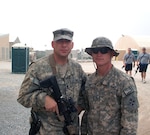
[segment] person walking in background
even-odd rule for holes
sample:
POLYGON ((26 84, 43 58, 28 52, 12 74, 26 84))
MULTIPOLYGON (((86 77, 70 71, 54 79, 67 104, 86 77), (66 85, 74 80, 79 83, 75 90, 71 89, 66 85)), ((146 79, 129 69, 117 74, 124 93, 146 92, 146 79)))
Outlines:
MULTIPOLYGON (((80 65, 68 57, 74 45, 73 41, 73 31, 72 31, 68 29, 60 29, 53 32, 54 36, 52 43, 51 42, 53 49, 53 54, 50 55, 40 59, 32 63, 29 68, 22 83, 17 101, 25 107, 30 108, 34 111, 41 122, 41 127, 40 125, 39 131, 37 131, 36 135, 64 135, 69 133, 64 131, 64 126, 67 125, 68 132, 69 131, 67 123, 64 123, 67 121, 61 120, 59 118, 59 110, 57 102, 55 101, 52 93, 53 91, 52 89, 48 88, 41 89, 39 82, 55 74, 57 82, 59 86, 62 97, 65 97, 65 99, 73 99, 75 107, 77 107, 77 102, 80 89, 81 85, 82 85, 82 81, 86 76, 82 69, 80 65)), ((71 112, 71 121, 70 119, 72 127, 76 127, 71 129, 71 131, 74 131, 73 135, 74 134, 78 135, 79 128, 78 113, 76 110, 75 112, 71 112)), ((63 109, 65 109, 64 106, 63 109)))
POLYGON ((139 105, 137 95, 137 89, 133 78, 129 76, 125 73, 118 69, 114 67, 111 62, 112 61, 112 57, 117 55, 116 51, 114 50, 111 42, 108 38, 104 37, 99 37, 95 39, 94 39, 90 48, 86 48, 85 50, 88 54, 92 56, 93 62, 96 63, 96 71, 90 75, 87 79, 85 86, 85 89, 82 89, 83 94, 80 95, 80 100, 84 100, 83 101, 87 99, 87 101, 83 102, 83 108, 84 106, 88 106, 87 111, 88 111, 87 116, 88 126, 87 131, 88 129, 88 135, 136 135, 137 133, 138 119, 138 109, 139 105), (85 104, 87 103, 88 105, 85 104))
POLYGON ((136 67, 135 66, 135 57, 133 53, 132 52, 131 48, 128 48, 128 52, 124 55, 123 60, 123 65, 125 68, 126 73, 130 75, 131 77, 132 75, 132 67, 136 67), (133 63, 133 66, 132 65, 133 63))
POLYGON ((146 77, 146 73, 148 65, 150 62, 150 53, 149 55, 146 51, 146 48, 144 47, 143 46, 142 51, 137 58, 137 66, 139 66, 139 72, 141 72, 141 76, 143 84, 144 83, 146 83, 146 79, 145 81, 146 77))

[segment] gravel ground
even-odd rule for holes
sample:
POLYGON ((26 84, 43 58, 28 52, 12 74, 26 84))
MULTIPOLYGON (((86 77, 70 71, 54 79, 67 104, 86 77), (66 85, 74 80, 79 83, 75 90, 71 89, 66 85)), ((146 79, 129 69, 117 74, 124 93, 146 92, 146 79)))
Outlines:
MULTIPOLYGON (((11 71, 11 62, 6 62, 0 61, 0 135, 28 135, 29 125, 29 123, 30 109, 25 108, 18 103, 16 102, 17 98, 19 89, 24 77, 24 74, 12 74, 11 71)), ((147 83, 145 84, 144 85, 141 81, 140 74, 138 72, 135 77, 134 76, 138 91, 138 96, 140 105, 139 112, 139 120, 138 135, 150 135, 150 125, 149 127, 150 121, 150 76, 147 76, 147 83)), ((80 63, 85 71, 90 73, 94 71, 94 67, 92 63, 91 62, 87 63, 85 62, 81 62, 83 63, 80 63)), ((121 68, 122 66, 122 62, 113 62, 116 67, 122 70, 121 68)), ((148 71, 147 75, 150 75, 150 65, 148 71)))
POLYGON ((17 100, 18 92, 20 85, 24 77, 24 74, 12 74, 10 71, 10 63, 0 62, 0 131, 0 135, 28 135, 29 123, 28 118, 30 114, 30 110, 23 107, 15 100, 17 100), (5 64, 6 67, 5 68, 3 64, 5 64), (3 66, 1 66, 2 63, 3 66))

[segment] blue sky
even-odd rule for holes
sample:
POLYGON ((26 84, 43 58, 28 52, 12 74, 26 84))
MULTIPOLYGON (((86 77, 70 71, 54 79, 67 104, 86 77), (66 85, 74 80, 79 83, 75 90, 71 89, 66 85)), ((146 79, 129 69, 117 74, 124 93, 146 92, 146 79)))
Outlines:
POLYGON ((0 25, 0 33, 5 34, 10 34, 10 37, 19 37, 22 43, 26 43, 28 45, 41 50, 47 49, 51 49, 51 42, 53 38, 52 31, 61 28, 68 28, 74 31, 74 49, 80 49, 85 48, 91 46, 92 40, 99 36, 105 36, 109 38, 115 44, 122 34, 127 35, 134 36, 138 35, 143 36, 147 35, 150 36, 150 10, 149 6, 150 4, 149 0, 0 0, 0 16, 1 20, 0 25))

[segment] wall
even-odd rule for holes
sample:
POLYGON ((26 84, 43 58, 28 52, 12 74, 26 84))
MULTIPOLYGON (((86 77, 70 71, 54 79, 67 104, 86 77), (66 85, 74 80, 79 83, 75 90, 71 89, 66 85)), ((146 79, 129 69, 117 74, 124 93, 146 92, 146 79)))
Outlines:
POLYGON ((6 35, 0 35, 0 60, 2 61, 6 61, 10 59, 10 55, 9 46, 9 34, 4 34, 6 35))

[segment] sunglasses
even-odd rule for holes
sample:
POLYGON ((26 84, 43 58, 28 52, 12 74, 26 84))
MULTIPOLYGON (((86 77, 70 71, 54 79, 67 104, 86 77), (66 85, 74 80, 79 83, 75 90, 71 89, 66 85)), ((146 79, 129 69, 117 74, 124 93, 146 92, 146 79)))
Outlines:
POLYGON ((97 54, 98 54, 99 51, 101 54, 105 54, 109 52, 110 49, 106 47, 101 47, 103 48, 94 48, 92 49, 92 53, 97 54))

